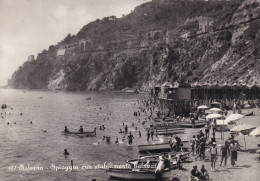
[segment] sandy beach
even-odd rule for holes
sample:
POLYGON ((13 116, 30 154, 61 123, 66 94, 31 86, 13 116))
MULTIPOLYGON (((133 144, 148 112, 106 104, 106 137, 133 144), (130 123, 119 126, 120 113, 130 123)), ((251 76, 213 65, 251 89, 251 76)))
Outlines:
MULTIPOLYGON (((193 166, 197 165, 199 169, 203 163, 209 174, 211 179, 215 181, 219 180, 226 181, 232 180, 241 181, 255 181, 260 180, 260 172, 258 172, 260 167, 259 153, 254 153, 244 152, 238 151, 238 159, 234 167, 231 165, 230 156, 228 156, 227 165, 226 167, 220 167, 221 156, 219 154, 216 164, 216 170, 214 173, 211 169, 211 165, 209 153, 206 148, 206 155, 205 160, 200 161, 199 157, 196 162, 195 157, 191 155, 190 159, 191 163, 183 163, 183 170, 174 170, 174 176, 184 181, 188 180, 190 177, 190 172, 193 166)), ((253 116, 246 117, 236 122, 237 125, 242 124, 248 124, 256 126, 260 126, 260 110, 256 108, 251 110, 255 111, 253 116)), ((245 136, 246 144, 246 149, 255 149, 260 142, 260 137, 245 136)), ((224 140, 221 140, 221 136, 220 132, 216 132, 216 139, 219 151, 219 145, 224 143, 224 140)), ((235 136, 235 140, 239 140, 239 144, 243 146, 241 149, 244 149, 244 135, 235 136)), ((230 135, 230 131, 225 132, 224 139, 228 138, 230 135)), ((244 114, 245 113, 250 110, 243 110, 244 114)), ((231 114, 231 111, 228 113, 231 114)))

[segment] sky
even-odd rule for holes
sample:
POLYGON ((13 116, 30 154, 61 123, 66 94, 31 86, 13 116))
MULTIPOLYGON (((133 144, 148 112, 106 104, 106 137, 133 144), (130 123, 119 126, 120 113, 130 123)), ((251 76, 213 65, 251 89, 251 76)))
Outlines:
POLYGON ((38 53, 45 49, 47 50, 50 45, 53 45, 62 40, 69 34, 75 34, 85 25, 94 20, 113 15, 120 17, 124 14, 129 14, 137 6, 150 0, 0 0, 0 85, 6 85, 8 79, 12 77, 13 72, 19 68, 24 62, 28 60, 28 55, 34 55, 36 58, 38 53))

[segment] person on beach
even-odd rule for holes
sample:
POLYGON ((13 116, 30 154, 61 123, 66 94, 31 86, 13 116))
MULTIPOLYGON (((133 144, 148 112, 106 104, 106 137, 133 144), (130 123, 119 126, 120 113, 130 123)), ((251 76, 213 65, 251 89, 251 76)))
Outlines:
POLYGON ((152 141, 153 140, 154 130, 152 128, 150 134, 151 136, 152 141))
POLYGON ((132 134, 131 133, 130 131, 128 138, 128 141, 129 145, 133 145, 132 144, 134 138, 132 134))
POLYGON ((79 131, 82 135, 83 133, 83 127, 81 125, 79 131))
POLYGON ((141 131, 139 129, 139 138, 141 138, 141 131))
POLYGON ((212 145, 214 141, 215 143, 216 141, 216 140, 214 136, 210 139, 212 140, 208 143, 212 145))
POLYGON ((151 131, 147 130, 147 140, 149 143, 150 136, 150 132, 151 131))
POLYGON ((210 149, 211 163, 211 168, 214 172, 215 171, 215 167, 216 161, 218 157, 218 154, 216 146, 216 142, 213 142, 212 147, 210 149))
POLYGON ((210 124, 208 121, 205 127, 205 132, 206 138, 208 141, 209 137, 210 125, 210 124))
POLYGON ((233 166, 237 165, 235 163, 237 160, 237 154, 238 156, 237 151, 238 147, 236 142, 231 142, 230 146, 231 158, 231 165, 233 166))
POLYGON ((65 126, 64 131, 66 133, 70 132, 69 131, 67 127, 68 126, 65 126))
POLYGON ((205 152, 206 140, 203 135, 200 139, 200 143, 199 150, 200 148, 199 153, 199 155, 197 155, 195 159, 197 160, 198 157, 200 157, 200 161, 202 156, 203 161, 205 158, 205 152))
POLYGON ((193 154, 194 157, 195 145, 195 141, 196 143, 195 136, 194 134, 193 137, 190 141, 191 145, 191 151, 193 154))
POLYGON ((201 176, 200 172, 197 170, 197 166, 196 165, 192 167, 194 168, 191 170, 191 179, 195 181, 200 181, 199 177, 201 176))
POLYGON ((191 117, 192 128, 195 128, 195 118, 193 117, 191 117))
POLYGON ((95 136, 96 134, 96 127, 95 127, 93 133, 94 131, 95 136))
POLYGON ((195 152, 197 156, 199 153, 199 146, 200 144, 199 139, 199 135, 197 135, 196 139, 195 137, 195 142, 196 152, 195 152))
POLYGON ((206 180, 204 181, 209 180, 209 175, 207 171, 208 170, 206 170, 204 165, 202 165, 201 168, 200 172, 201 172, 200 180, 201 179, 202 180, 206 180))
POLYGON ((204 136, 204 134, 201 128, 199 132, 199 137, 202 138, 200 137, 204 136))
POLYGON ((220 166, 222 166, 223 159, 224 161, 225 159, 224 166, 225 167, 226 167, 227 161, 227 156, 231 154, 230 153, 229 144, 227 140, 226 140, 224 145, 222 145, 220 150, 221 154, 221 161, 220 166))

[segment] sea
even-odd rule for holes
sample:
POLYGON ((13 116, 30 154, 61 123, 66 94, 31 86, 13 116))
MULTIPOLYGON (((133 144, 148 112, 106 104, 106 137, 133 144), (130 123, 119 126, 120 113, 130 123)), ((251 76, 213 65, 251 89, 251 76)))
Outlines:
POLYGON ((16 180, 91 180, 95 178, 97 180, 110 180, 105 169, 112 164, 121 167, 125 167, 125 160, 138 157, 138 152, 137 145, 142 143, 146 139, 144 129, 141 122, 145 119, 146 115, 142 113, 137 119, 134 115, 134 111, 138 110, 140 101, 148 95, 144 94, 122 93, 75 92, 28 90, 0 89, 0 104, 7 104, 7 109, 0 109, 0 179, 2 181, 8 180, 12 181, 16 180), (93 131, 96 126, 97 129, 97 137, 85 137, 73 135, 65 135, 62 133, 66 125, 70 131, 78 131, 81 125, 85 131, 93 131), (133 145, 128 145, 128 143, 122 141, 123 136, 128 136, 119 132, 120 129, 124 130, 123 124, 128 126, 134 137, 133 145), (112 139, 110 144, 103 140, 103 136, 108 136, 112 139), (140 139, 135 127, 143 133, 140 139), (66 157, 63 153, 66 148, 70 154, 66 157), (105 130, 99 130, 101 125, 105 125, 105 130), (114 143, 117 137, 119 140, 119 144, 114 143), (73 166, 74 170, 71 169, 71 161, 73 161, 73 166))

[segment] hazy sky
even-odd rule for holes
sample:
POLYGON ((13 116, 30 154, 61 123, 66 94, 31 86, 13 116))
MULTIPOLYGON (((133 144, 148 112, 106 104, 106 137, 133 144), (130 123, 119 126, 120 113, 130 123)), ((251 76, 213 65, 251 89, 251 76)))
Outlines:
POLYGON ((45 49, 48 49, 49 45, 55 44, 65 38, 68 33, 75 34, 85 25, 90 22, 97 19, 112 15, 119 17, 123 14, 127 14, 138 5, 148 1, 149 0, 0 0, 0 85, 6 84, 7 79, 11 77, 12 73, 27 60, 29 55, 36 55, 45 49))

